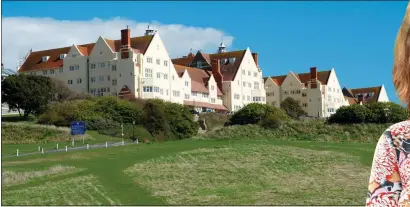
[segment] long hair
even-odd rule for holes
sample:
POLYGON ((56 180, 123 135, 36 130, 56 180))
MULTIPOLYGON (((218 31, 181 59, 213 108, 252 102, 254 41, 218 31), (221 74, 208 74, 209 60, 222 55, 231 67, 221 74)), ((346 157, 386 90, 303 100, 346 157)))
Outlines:
POLYGON ((398 33, 395 44, 394 51, 393 80, 396 90, 398 96, 401 101, 406 103, 410 110, 410 103, 409 105, 410 99, 410 4, 408 4, 405 15, 398 33))

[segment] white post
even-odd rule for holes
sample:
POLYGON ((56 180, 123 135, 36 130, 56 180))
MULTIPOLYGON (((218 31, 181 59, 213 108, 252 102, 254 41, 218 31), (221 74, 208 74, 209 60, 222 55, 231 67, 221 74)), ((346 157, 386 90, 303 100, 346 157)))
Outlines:
POLYGON ((136 141, 136 144, 138 144, 138 138, 136 141))
POLYGON ((38 147, 38 151, 40 152, 41 151, 41 147, 39 145, 38 147))
POLYGON ((72 145, 73 147, 74 145, 74 140, 73 138, 72 145))
POLYGON ((44 148, 42 148, 41 151, 42 154, 44 154, 44 148))
POLYGON ((66 145, 65 149, 66 153, 68 151, 68 147, 66 145))
POLYGON ((108 142, 106 142, 106 149, 108 146, 108 142))
POLYGON ((124 141, 122 141, 122 145, 124 145, 124 141))
POLYGON ((17 158, 19 155, 19 149, 17 149, 17 158))
POLYGON ((57 142, 56 148, 59 149, 58 143, 57 142))
POLYGON ((87 144, 87 149, 89 149, 89 144, 87 144))

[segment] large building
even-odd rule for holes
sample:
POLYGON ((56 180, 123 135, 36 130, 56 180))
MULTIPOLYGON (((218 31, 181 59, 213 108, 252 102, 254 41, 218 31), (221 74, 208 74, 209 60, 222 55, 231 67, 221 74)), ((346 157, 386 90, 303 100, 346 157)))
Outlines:
POLYGON ((342 90, 346 100, 348 101, 349 105, 358 104, 363 104, 379 102, 389 102, 389 99, 385 88, 383 84, 381 86, 362 88, 355 88, 349 89, 345 87, 342 90))
POLYGON ((269 77, 265 78, 265 85, 267 97, 267 103, 280 108, 280 103, 288 97, 295 99, 307 113, 308 116, 321 118, 328 117, 335 112, 340 107, 348 104, 344 97, 336 74, 334 69, 323 71, 317 71, 316 67, 310 68, 310 73, 302 73, 298 74, 291 71, 286 75, 269 77))
POLYGON ((225 111, 223 110, 236 111, 248 103, 253 102, 265 103, 265 91, 263 87, 262 73, 257 64, 257 53, 252 54, 249 49, 241 51, 227 52, 222 43, 217 54, 207 54, 199 52, 194 56, 191 52, 189 57, 185 57, 179 60, 189 62, 189 58, 195 59, 194 64, 182 64, 171 60, 158 32, 148 28, 144 36, 136 37, 131 37, 129 28, 121 30, 121 40, 111 40, 100 36, 97 41, 93 43, 40 51, 30 51, 23 62, 18 68, 18 72, 36 75, 42 75, 58 79, 66 83, 68 87, 79 92, 85 92, 97 96, 114 96, 133 97, 146 99, 151 98, 157 98, 172 102, 190 105, 198 110, 225 111))
MULTIPOLYGON (((192 71, 196 70, 205 72, 212 75, 213 79, 221 90, 221 97, 224 105, 231 111, 237 111, 249 103, 255 102, 260 103, 266 103, 266 94, 263 82, 262 71, 258 65, 258 53, 252 53, 249 49, 238 51, 233 51, 227 52, 223 43, 222 42, 216 54, 209 54, 198 51, 195 55, 190 52, 188 56, 172 60, 173 63, 179 67, 190 67, 192 71)), ((199 71, 196 75, 200 76, 199 71)), ((204 85, 208 85, 205 81, 204 85)), ((192 90, 196 90, 193 86, 192 90)))

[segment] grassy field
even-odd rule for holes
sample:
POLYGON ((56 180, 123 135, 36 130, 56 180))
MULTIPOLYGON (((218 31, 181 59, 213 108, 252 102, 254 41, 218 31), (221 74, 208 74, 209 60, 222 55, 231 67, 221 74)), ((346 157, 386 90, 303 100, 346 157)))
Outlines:
POLYGON ((24 205, 29 203, 33 205, 162 205, 167 204, 194 205, 254 205, 259 204, 314 205, 364 205, 367 182, 375 144, 367 143, 345 143, 269 140, 184 140, 162 143, 135 145, 107 148, 10 158, 2 159, 2 178, 8 178, 10 184, 2 186, 2 205, 24 205), (20 177, 23 181, 15 181, 20 177))

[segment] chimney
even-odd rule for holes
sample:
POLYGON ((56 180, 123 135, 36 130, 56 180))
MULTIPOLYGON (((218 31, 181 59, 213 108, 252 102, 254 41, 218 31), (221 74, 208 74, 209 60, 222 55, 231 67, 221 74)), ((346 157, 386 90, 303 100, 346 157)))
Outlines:
POLYGON ((256 53, 252 53, 252 56, 254 60, 256 65, 258 66, 258 54, 256 53))
POLYGON ((125 29, 121 30, 121 59, 125 59, 129 58, 129 50, 131 41, 130 38, 130 28, 129 30, 127 26, 127 29, 125 29))
POLYGON ((219 59, 213 59, 211 63, 212 64, 211 68, 212 66, 212 73, 216 82, 218 87, 219 87, 221 91, 222 89, 222 75, 220 71, 220 63, 219 59))
POLYGON ((310 70, 310 79, 313 80, 317 80, 317 68, 315 67, 311 67, 310 70))

